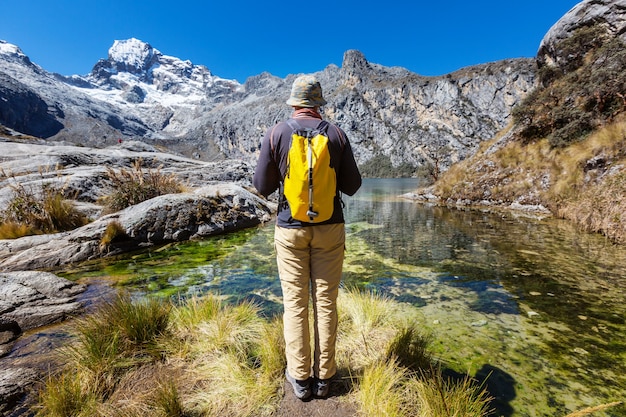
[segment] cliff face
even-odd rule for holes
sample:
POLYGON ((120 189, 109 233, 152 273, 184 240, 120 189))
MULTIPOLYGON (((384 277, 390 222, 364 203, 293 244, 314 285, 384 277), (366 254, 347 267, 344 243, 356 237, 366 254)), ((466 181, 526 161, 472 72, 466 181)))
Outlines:
MULTIPOLYGON (((396 167, 404 166, 404 174, 410 174, 438 161, 443 169, 475 152, 480 142, 492 137, 510 122, 512 107, 519 103, 535 85, 536 66, 534 60, 520 59, 497 62, 464 69, 441 77, 423 77, 401 68, 391 68, 369 63, 359 51, 347 51, 341 68, 330 66, 316 75, 321 81, 328 104, 323 109, 324 115, 338 124, 346 131, 353 146, 358 161, 363 167, 374 161, 385 161, 396 167)), ((285 105, 294 76, 290 76, 283 80, 264 74, 246 81, 241 100, 227 105, 201 111, 192 137, 202 138, 197 147, 213 142, 224 155, 254 161, 263 135, 267 129, 277 122, 289 116, 291 109, 285 105)))
POLYGON ((444 169, 453 163, 464 159, 475 152, 480 142, 492 137, 509 123, 512 107, 519 103, 534 86, 535 78, 535 63, 529 60, 516 60, 504 61, 468 68, 440 77, 422 77, 397 69, 389 69, 367 63, 362 55, 355 51, 348 51, 340 73, 340 85, 334 92, 334 100, 337 104, 330 116, 342 123, 345 119, 350 136, 357 145, 357 156, 362 164, 381 154, 389 158, 394 167, 402 163, 419 168, 439 161, 444 169))
MULTIPOLYGON (((132 39, 116 42, 110 50, 108 58, 97 63, 90 74, 84 77, 65 77, 49 73, 32 62, 15 46, 0 42, 0 78, 3 98, 0 110, 0 124, 15 130, 52 140, 95 146, 105 146, 127 139, 139 140, 203 160, 234 158, 255 162, 262 136, 269 127, 289 116, 291 109, 285 104, 295 75, 282 79, 265 73, 250 78, 243 84, 217 77, 205 67, 164 55, 144 42, 132 39)), ((321 81, 328 104, 323 110, 325 116, 339 124, 348 134, 359 162, 366 169, 383 163, 389 167, 386 175, 411 175, 421 169, 437 164, 442 170, 474 153, 479 143, 489 138, 509 123, 512 107, 521 101, 535 85, 536 63, 529 59, 514 59, 471 67, 440 77, 423 77, 402 68, 386 67, 369 62, 361 52, 352 50, 345 53, 341 69, 333 64, 316 75, 321 81)))

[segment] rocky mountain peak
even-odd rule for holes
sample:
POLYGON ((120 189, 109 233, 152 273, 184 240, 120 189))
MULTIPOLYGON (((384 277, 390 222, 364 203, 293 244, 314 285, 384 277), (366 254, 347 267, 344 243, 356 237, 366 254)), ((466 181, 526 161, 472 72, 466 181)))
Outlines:
POLYGON ((3 56, 3 59, 12 60, 18 62, 24 63, 28 65, 32 65, 30 59, 25 55, 19 47, 13 44, 7 42, 3 40, 0 40, 0 56, 3 56))
POLYGON ((155 78, 156 73, 168 73, 185 78, 190 78, 195 70, 201 72, 203 76, 211 76, 210 72, 206 67, 193 65, 190 61, 184 61, 178 58, 163 55, 160 51, 149 44, 135 38, 124 40, 116 40, 108 52, 108 59, 101 59, 94 67, 89 77, 98 85, 110 83, 112 77, 117 79, 122 78, 127 79, 131 76, 144 83, 152 84, 155 78))
POLYGON ((370 65, 363 53, 357 50, 347 50, 344 54, 342 65, 343 69, 348 72, 362 72, 370 69, 370 65))
POLYGON ((140 74, 150 69, 154 64, 158 63, 162 56, 161 52, 154 48, 149 44, 134 38, 124 40, 115 40, 113 45, 109 50, 108 55, 108 59, 118 72, 127 72, 135 74, 140 74))
MULTIPOLYGON (((118 98, 127 103, 138 104, 147 100, 160 103, 164 108, 174 105, 193 106, 208 100, 211 104, 216 98, 220 99, 241 87, 238 82, 219 78, 211 73, 208 68, 202 65, 195 65, 190 61, 162 54, 159 50, 147 43, 135 38, 124 40, 116 40, 108 52, 108 58, 99 60, 88 77, 70 80, 74 86, 85 89, 87 93, 101 99, 104 91, 109 98, 118 98)), ((159 119, 158 124, 165 123, 164 119, 159 119)), ((165 120, 171 117, 164 113, 165 120)))
POLYGON ((0 40, 0 54, 10 56, 24 56, 23 52, 21 50, 18 46, 14 45, 3 40, 0 40))
POLYGON ((363 81, 363 76, 371 72, 371 66, 364 54, 357 50, 347 50, 344 54, 341 71, 344 83, 349 87, 353 88, 363 81))

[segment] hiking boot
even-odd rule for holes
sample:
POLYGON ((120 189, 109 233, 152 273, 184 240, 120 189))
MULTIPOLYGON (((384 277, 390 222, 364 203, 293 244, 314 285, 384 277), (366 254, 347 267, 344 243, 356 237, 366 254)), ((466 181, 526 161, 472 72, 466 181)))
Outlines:
POLYGON ((296 397, 301 400, 305 400, 309 398, 312 394, 310 381, 309 379, 305 380, 297 380, 290 375, 287 370, 285 372, 286 378, 288 382, 292 385, 296 397))
POLYGON ((324 398, 328 396, 329 392, 331 379, 317 379, 316 377, 314 384, 314 388, 313 392, 316 397, 320 398, 324 398))

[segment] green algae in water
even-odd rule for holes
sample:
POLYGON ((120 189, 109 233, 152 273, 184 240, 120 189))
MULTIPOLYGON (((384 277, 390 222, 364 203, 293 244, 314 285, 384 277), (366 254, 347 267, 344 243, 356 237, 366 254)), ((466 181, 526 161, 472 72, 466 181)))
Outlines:
POLYGON ((191 288, 206 283, 207 269, 212 265, 219 265, 227 259, 229 263, 244 267, 247 263, 259 273, 272 271, 267 262, 255 262, 268 255, 251 254, 251 242, 257 234, 263 233, 262 229, 252 228, 224 235, 220 235, 198 241, 174 243, 133 253, 110 260, 104 259, 84 264, 74 269, 60 274, 70 279, 104 279, 117 285, 139 293, 148 293, 159 296, 168 296, 185 293, 191 288))

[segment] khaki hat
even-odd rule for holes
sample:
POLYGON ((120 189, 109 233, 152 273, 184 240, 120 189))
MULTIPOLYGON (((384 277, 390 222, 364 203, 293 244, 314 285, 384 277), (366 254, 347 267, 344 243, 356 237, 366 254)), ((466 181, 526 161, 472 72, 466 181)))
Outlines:
POLYGON ((286 103, 293 107, 306 107, 310 108, 324 106, 327 102, 322 96, 322 89, 320 83, 314 76, 308 75, 303 75, 296 78, 292 86, 291 95, 286 103))

